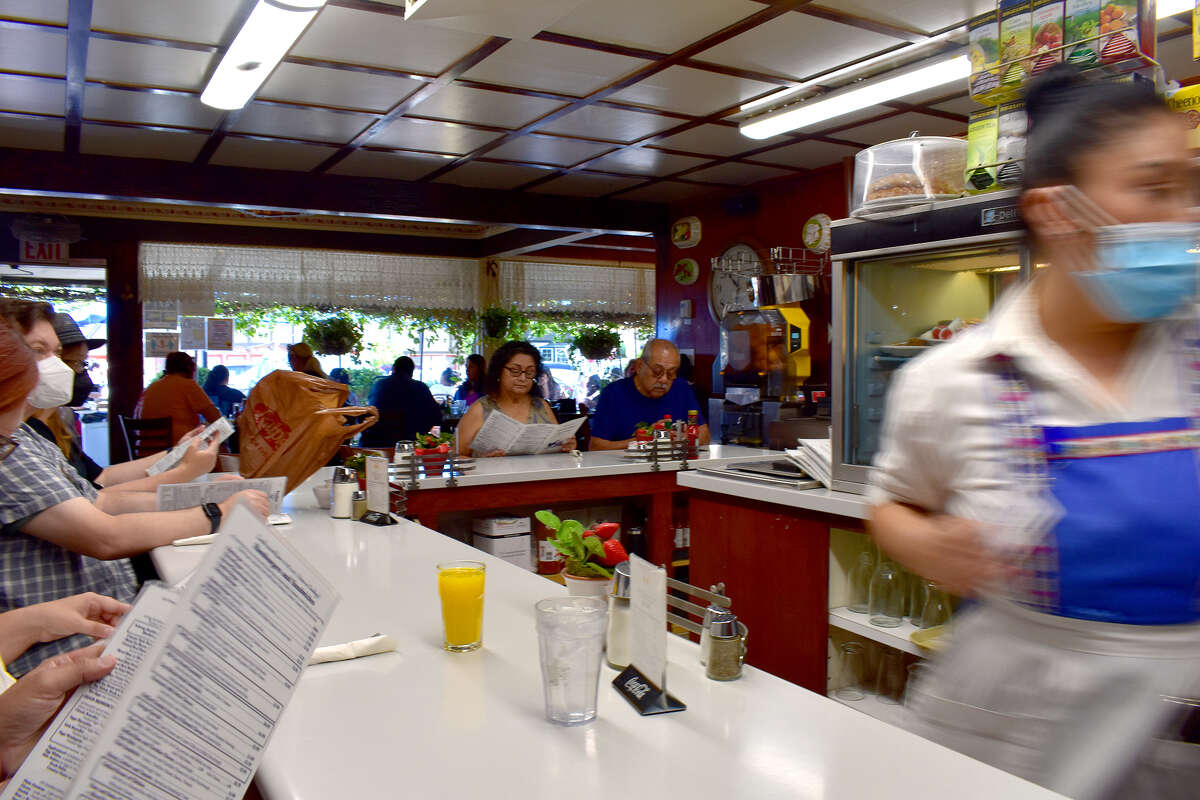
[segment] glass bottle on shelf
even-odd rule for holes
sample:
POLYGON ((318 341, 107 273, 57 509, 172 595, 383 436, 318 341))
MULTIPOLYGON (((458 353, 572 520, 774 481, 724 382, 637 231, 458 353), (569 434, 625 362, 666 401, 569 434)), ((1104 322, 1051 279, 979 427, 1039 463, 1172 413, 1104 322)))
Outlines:
POLYGON ((881 559, 871 579, 869 597, 868 620, 870 624, 880 627, 889 628, 898 627, 903 621, 906 592, 902 574, 897 566, 889 560, 881 559))
POLYGON ((850 571, 848 582, 848 595, 847 609, 853 612, 864 614, 868 612, 871 579, 874 571, 874 561, 872 555, 869 551, 864 551, 859 554, 858 559, 850 571))
POLYGON ((688 418, 686 428, 686 435, 688 446, 688 459, 694 459, 698 457, 698 437, 699 433, 698 410, 692 408, 688 413, 688 418))
POLYGON ((927 597, 917 626, 924 629, 946 624, 949 620, 951 615, 951 608, 949 596, 943 591, 937 588, 933 582, 926 582, 927 597))
POLYGON ((907 575, 908 599, 907 618, 914 625, 920 627, 919 623, 923 612, 928 592, 927 588, 929 582, 919 576, 911 573, 907 575))

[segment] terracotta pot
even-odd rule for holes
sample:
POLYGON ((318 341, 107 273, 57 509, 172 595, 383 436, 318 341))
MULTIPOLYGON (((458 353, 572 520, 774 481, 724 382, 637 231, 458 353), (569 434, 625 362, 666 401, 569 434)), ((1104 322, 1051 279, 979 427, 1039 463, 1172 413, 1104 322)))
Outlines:
POLYGON ((604 578, 599 576, 583 577, 572 575, 564 571, 562 574, 569 594, 573 596, 584 596, 607 597, 611 590, 612 578, 604 578))

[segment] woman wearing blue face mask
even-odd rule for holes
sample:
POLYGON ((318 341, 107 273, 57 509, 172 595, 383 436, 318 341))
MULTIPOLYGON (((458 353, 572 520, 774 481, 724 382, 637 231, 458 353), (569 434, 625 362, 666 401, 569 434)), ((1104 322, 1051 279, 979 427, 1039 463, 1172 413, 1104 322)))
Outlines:
POLYGON ((871 530, 882 548, 909 568, 956 593, 979 599, 954 621, 951 647, 908 695, 921 734, 1075 798, 1193 798, 1200 778, 1200 722, 1191 704, 1200 694, 1200 329, 1196 312, 1197 236, 1189 217, 1189 158, 1183 126, 1145 83, 1087 81, 1069 67, 1057 67, 1037 80, 1026 95, 1030 123, 1021 206, 1039 276, 1003 299, 984 326, 908 365, 893 383, 872 496, 871 530))

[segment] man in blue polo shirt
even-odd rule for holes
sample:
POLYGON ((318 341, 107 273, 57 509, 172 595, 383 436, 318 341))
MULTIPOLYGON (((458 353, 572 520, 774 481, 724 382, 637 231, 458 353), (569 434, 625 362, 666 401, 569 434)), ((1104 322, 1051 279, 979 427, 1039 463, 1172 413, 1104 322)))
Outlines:
POLYGON ((673 420, 687 420, 689 410, 699 410, 699 444, 707 444, 711 437, 703 410, 699 409, 695 395, 685 381, 678 379, 680 360, 679 352, 671 342, 656 338, 645 345, 634 376, 610 383, 600 394, 591 426, 590 450, 624 449, 632 439, 639 423, 654 423, 669 414, 673 420))

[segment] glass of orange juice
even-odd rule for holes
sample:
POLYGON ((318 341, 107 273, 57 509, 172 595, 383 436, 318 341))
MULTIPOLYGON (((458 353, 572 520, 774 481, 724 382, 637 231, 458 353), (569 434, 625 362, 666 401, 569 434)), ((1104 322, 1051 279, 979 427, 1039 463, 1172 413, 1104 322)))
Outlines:
POLYGON ((482 646, 483 605, 485 582, 485 565, 478 561, 453 561, 438 564, 438 588, 441 601, 444 629, 444 649, 453 652, 471 652, 482 646))

